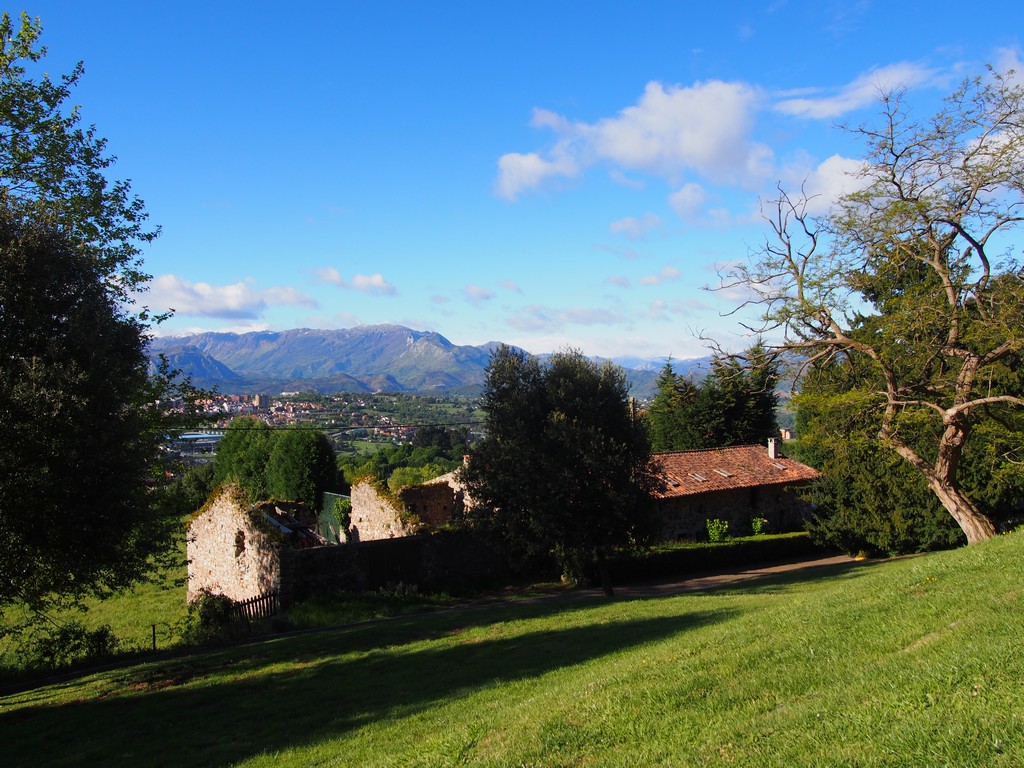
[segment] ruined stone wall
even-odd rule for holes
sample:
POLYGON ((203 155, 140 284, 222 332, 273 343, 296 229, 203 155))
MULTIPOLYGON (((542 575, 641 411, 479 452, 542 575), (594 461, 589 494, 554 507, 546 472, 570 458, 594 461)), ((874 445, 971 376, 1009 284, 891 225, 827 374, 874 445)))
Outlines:
POLYGON ((493 544, 481 537, 468 532, 410 536, 349 544, 282 551, 279 598, 284 606, 316 594, 327 594, 339 590, 354 591, 379 588, 397 584, 414 585, 423 590, 458 590, 499 583, 509 574, 503 558, 493 544))
POLYGON ((691 539, 699 540, 707 537, 706 520, 711 519, 723 519, 729 522, 729 536, 751 535, 751 518, 757 516, 768 520, 767 531, 774 533, 800 529, 805 516, 809 513, 809 507, 794 491, 783 486, 737 489, 661 500, 658 507, 661 518, 662 540, 691 539))
POLYGON ((316 594, 327 594, 340 590, 356 591, 363 588, 364 579, 356 563, 357 553, 355 546, 342 544, 302 549, 284 549, 281 553, 281 575, 279 589, 279 597, 282 605, 286 606, 316 594))
POLYGON ((370 481, 362 480, 353 484, 350 493, 352 508, 351 512, 350 539, 356 541, 369 541, 414 535, 420 527, 416 522, 404 520, 392 501, 380 495, 370 481))
POLYGON ((249 505, 239 501, 240 496, 234 488, 226 487, 189 526, 187 537, 188 579, 187 598, 190 603, 204 590, 238 601, 260 596, 278 589, 280 574, 279 547, 274 537, 259 527, 249 513, 249 505))
POLYGON ((438 526, 446 524, 462 511, 463 503, 463 492, 453 487, 449 482, 450 475, 446 475, 426 483, 402 488, 398 494, 406 509, 427 526, 438 526))

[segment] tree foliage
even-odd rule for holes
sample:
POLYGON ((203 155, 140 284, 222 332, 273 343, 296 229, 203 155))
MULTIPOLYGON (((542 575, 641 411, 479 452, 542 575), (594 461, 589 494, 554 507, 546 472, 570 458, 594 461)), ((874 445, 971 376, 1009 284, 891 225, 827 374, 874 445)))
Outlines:
POLYGON ((648 413, 652 450, 663 451, 710 448, 760 443, 778 435, 778 425, 776 420, 778 367, 768 356, 764 345, 759 342, 739 356, 720 355, 713 359, 711 372, 698 384, 683 376, 675 375, 669 360, 656 382, 657 392, 648 413))
POLYGON ((443 453, 451 455, 457 459, 457 452, 464 452, 468 444, 468 427, 450 427, 442 425, 426 425, 417 429, 413 437, 412 444, 414 448, 427 448, 434 447, 443 453))
POLYGON ((800 393, 794 398, 797 440, 789 449, 792 456, 822 471, 822 478, 801 492, 816 508, 809 529, 816 541, 853 554, 892 555, 949 547, 963 542, 963 534, 927 486, 923 476, 877 439, 879 414, 870 407, 873 392, 855 386, 856 363, 846 358, 818 365, 805 376, 800 393))
POLYGON ((54 227, 25 217, 0 205, 0 434, 0 578, 0 605, 18 600, 42 607, 59 593, 68 598, 125 587, 146 571, 148 558, 171 538, 167 520, 161 517, 147 484, 160 480, 155 461, 165 425, 154 403, 167 381, 150 380, 139 322, 126 315, 105 287, 102 268, 88 251, 79 248, 54 227))
POLYGON ((267 468, 273 448, 274 436, 270 428, 265 422, 250 416, 240 416, 232 420, 218 444, 214 464, 214 480, 216 484, 233 483, 239 486, 252 501, 269 498, 267 468))
POLYGON ((454 470, 460 465, 467 450, 468 431, 463 427, 453 428, 442 426, 419 428, 411 443, 399 445, 388 445, 366 458, 348 458, 340 461, 340 469, 345 483, 350 485, 360 478, 372 477, 394 488, 425 481, 454 470), (391 481, 397 472, 398 477, 391 481))
POLYGON ((39 44, 42 24, 22 12, 19 25, 5 12, 0 17, 0 196, 6 203, 49 222, 61 231, 71 244, 87 247, 108 289, 123 300, 131 290, 142 288, 148 277, 142 270, 140 245, 154 240, 159 230, 145 228, 147 216, 142 200, 132 194, 129 181, 111 181, 106 174, 117 158, 107 153, 106 140, 97 136, 95 126, 82 127, 79 109, 67 104, 85 69, 82 63, 55 81, 46 73, 32 77, 47 50, 39 44))
POLYGON ((964 83, 931 120, 913 120, 900 93, 883 96, 880 124, 855 130, 868 143, 858 191, 842 198, 828 216, 814 217, 805 199, 782 193, 770 221, 773 234, 755 260, 735 273, 737 281, 755 290, 764 311, 761 331, 782 329, 785 349, 801 353, 808 367, 849 359, 859 375, 856 383, 881 445, 892 451, 919 474, 971 543, 991 537, 996 528, 963 483, 964 454, 978 430, 1011 421, 1024 400, 1018 381, 1010 375, 1024 348, 1024 279, 1008 248, 1008 235, 1024 215, 1024 90, 1013 79, 991 71, 988 76, 964 83))
MULTIPOLYGON (((487 437, 475 446, 461 475, 472 503, 469 514, 473 523, 495 530, 517 551, 553 553, 567 574, 579 576, 586 570, 601 565, 611 553, 645 538, 650 489, 655 481, 650 473, 648 443, 644 429, 631 410, 624 372, 611 364, 596 365, 574 350, 555 354, 545 363, 504 345, 493 353, 486 376, 483 406, 487 414, 487 437)), ((607 571, 602 569, 602 578, 608 590, 607 571)))
POLYGON ((327 437, 319 430, 295 426, 284 431, 276 437, 266 465, 266 479, 270 497, 303 502, 313 509, 319 509, 324 491, 334 491, 337 481, 337 467, 334 451, 327 437))
POLYGON ((251 501, 273 498, 303 502, 315 509, 319 508, 323 492, 336 490, 337 482, 337 464, 333 448, 325 435, 319 430, 297 425, 278 432, 256 417, 240 416, 232 420, 219 443, 213 465, 213 477, 216 484, 231 483, 238 485, 251 501))
POLYGON ((105 595, 145 576, 152 567, 151 557, 173 551, 175 519, 169 514, 158 445, 179 421, 162 413, 161 402, 191 395, 188 383, 176 383, 165 365, 149 376, 145 346, 149 319, 145 312, 132 316, 127 308, 129 293, 143 285, 139 248, 157 234, 144 228, 146 212, 127 182, 110 181, 105 174, 115 161, 93 127, 81 128, 79 112, 67 102, 83 71, 81 65, 56 81, 38 71, 46 49, 39 46, 40 24, 23 14, 18 26, 5 14, 0 15, 0 428, 4 435, 0 459, 0 607, 19 600, 39 614, 55 603, 75 602, 89 593, 105 595))

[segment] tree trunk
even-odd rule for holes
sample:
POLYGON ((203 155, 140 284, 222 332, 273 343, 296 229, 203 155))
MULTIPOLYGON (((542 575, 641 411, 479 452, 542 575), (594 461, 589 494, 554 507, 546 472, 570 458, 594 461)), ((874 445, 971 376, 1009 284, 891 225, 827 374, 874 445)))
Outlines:
POLYGON ((988 540, 996 535, 995 527, 989 518, 977 509, 973 503, 956 488, 935 479, 929 482, 929 486, 939 499, 945 509, 949 512, 965 534, 969 545, 988 540))
POLYGON ((610 574, 610 570, 606 559, 602 557, 599 561, 598 567, 602 589, 606 597, 610 598, 614 596, 614 592, 610 574))
MULTIPOLYGON (((969 545, 990 539, 996 535, 993 523, 962 493, 956 482, 960 461, 970 433, 970 424, 966 419, 966 413, 960 413, 948 419, 943 433, 939 441, 937 459, 932 474, 925 474, 929 481, 929 485, 942 504, 965 533, 969 545)), ((963 371, 960 376, 961 382, 970 380, 963 371)))
POLYGON ((961 422, 948 423, 938 445, 938 459, 933 467, 909 446, 896 437, 886 424, 878 435, 893 447, 899 455, 920 471, 926 478, 931 489, 965 534, 969 545, 993 538, 996 534, 993 522, 972 503, 957 486, 955 480, 961 456, 970 428, 961 422))

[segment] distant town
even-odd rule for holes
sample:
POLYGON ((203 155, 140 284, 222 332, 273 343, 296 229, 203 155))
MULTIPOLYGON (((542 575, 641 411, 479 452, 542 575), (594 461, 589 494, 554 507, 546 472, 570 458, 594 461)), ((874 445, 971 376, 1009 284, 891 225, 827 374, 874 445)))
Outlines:
POLYGON ((335 393, 327 395, 309 391, 305 392, 283 392, 273 396, 266 394, 217 394, 199 401, 209 422, 205 427, 181 436, 173 442, 172 450, 196 462, 210 460, 223 429, 237 416, 252 416, 277 429, 296 425, 308 425, 324 430, 338 454, 366 452, 377 446, 411 441, 418 427, 426 425, 466 426, 472 436, 478 436, 484 416, 475 398, 413 395, 393 393, 335 393))

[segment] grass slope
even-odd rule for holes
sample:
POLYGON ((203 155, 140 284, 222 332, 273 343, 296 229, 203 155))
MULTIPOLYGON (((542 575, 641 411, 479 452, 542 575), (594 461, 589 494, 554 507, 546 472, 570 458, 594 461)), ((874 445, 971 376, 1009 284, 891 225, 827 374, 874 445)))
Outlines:
POLYGON ((1024 535, 1016 534, 971 548, 700 593, 636 600, 555 600, 401 619, 318 634, 289 637, 170 662, 143 664, 0 699, 0 733, 6 765, 282 765, 435 766, 686 765, 777 766, 1024 765, 1024 569, 1024 535))

